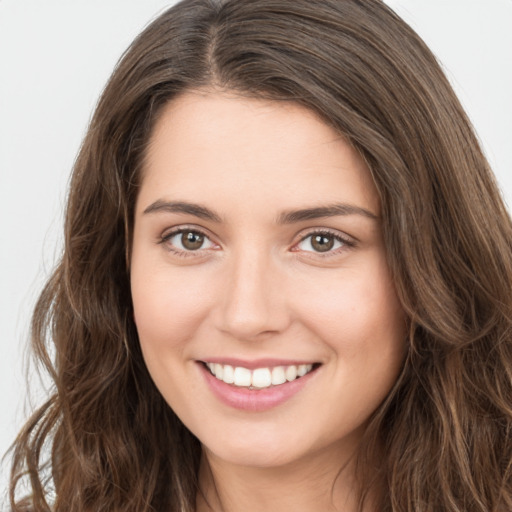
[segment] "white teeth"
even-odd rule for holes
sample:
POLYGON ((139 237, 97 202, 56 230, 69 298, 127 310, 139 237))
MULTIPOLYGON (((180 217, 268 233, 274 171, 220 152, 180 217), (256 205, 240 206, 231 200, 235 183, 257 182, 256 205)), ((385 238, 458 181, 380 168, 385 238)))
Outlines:
POLYGON ((247 387, 251 385, 252 375, 250 370, 242 367, 236 367, 234 370, 234 382, 233 382, 235 386, 243 387, 247 387))
POLYGON ((252 386, 259 388, 263 388, 268 387, 272 384, 271 371, 267 368, 261 368, 255 369, 252 373, 252 386))
POLYGON ((223 379, 223 374, 224 372, 223 365, 219 364, 215 364, 214 367, 214 372, 213 372, 218 379, 221 380, 223 379))
POLYGON ((297 375, 300 377, 304 376, 308 371, 307 369, 307 365, 303 364, 304 365, 299 365, 297 368, 297 375))
POLYGON ((279 366, 272 369, 272 385, 277 385, 282 384, 286 381, 285 370, 283 366, 279 366))
POLYGON ((304 376, 312 370, 313 364, 307 364, 283 366, 278 366, 271 368, 259 368, 252 370, 242 367, 234 367, 230 365, 224 365, 217 363, 206 363, 212 374, 218 379, 223 381, 228 384, 233 384, 238 387, 256 388, 261 389, 283 384, 304 376))
POLYGON ((229 365, 225 365, 224 368, 223 376, 222 380, 226 383, 230 384, 234 383, 234 371, 233 367, 229 365))
POLYGON ((295 366, 288 366, 287 368, 286 366, 285 375, 288 382, 295 380, 297 377, 297 367, 295 366))

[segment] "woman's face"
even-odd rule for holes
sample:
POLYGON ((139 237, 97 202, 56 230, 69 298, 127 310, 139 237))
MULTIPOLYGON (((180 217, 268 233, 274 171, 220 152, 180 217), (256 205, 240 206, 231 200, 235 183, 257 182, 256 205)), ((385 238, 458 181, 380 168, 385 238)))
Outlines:
POLYGON ((387 266, 379 218, 379 199, 367 168, 354 148, 310 111, 293 104, 244 99, 233 94, 189 92, 169 103, 152 133, 136 208, 131 269, 132 291, 136 323, 146 366, 163 397, 212 457, 237 464, 261 466, 282 465, 323 453, 336 457, 354 450, 369 418, 388 393, 397 378, 404 356, 405 321, 387 266))

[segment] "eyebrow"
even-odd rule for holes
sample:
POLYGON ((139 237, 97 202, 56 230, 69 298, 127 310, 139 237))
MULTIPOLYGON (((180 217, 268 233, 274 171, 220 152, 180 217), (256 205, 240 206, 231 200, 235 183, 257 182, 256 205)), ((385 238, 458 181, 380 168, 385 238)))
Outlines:
POLYGON ((308 220, 329 217, 339 216, 360 215, 376 221, 379 217, 367 209, 354 205, 342 203, 304 209, 284 212, 279 215, 277 222, 280 224, 290 224, 308 220))
POLYGON ((143 213, 147 214, 159 212, 180 213, 189 214, 205 220, 209 220, 218 223, 222 222, 221 217, 211 210, 203 206, 192 203, 180 201, 169 201, 157 200, 146 208, 143 213))
MULTIPOLYGON (((291 224, 314 219, 339 216, 359 215, 374 220, 379 218, 377 215, 366 209, 358 206, 345 203, 339 203, 326 206, 308 208, 297 210, 293 210, 282 212, 277 219, 277 224, 291 224)), ((143 213, 148 214, 160 212, 177 213, 189 214, 205 220, 221 223, 222 219, 218 214, 206 207, 198 204, 181 201, 171 201, 157 200, 146 208, 143 213)))

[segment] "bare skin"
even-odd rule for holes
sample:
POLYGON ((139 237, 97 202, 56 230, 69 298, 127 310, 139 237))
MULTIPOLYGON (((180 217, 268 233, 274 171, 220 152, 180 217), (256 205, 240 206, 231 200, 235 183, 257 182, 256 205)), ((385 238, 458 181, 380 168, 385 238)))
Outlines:
POLYGON ((197 512, 235 512, 240 510, 243 503, 243 509, 253 512, 278 511, 292 510, 298 512, 324 511, 329 512, 356 510, 357 499, 349 460, 333 479, 332 469, 329 462, 333 453, 327 452, 318 455, 315 461, 309 459, 277 468, 261 468, 232 466, 216 462, 214 454, 209 453, 203 457, 200 472, 200 479, 202 491, 197 497, 197 512))

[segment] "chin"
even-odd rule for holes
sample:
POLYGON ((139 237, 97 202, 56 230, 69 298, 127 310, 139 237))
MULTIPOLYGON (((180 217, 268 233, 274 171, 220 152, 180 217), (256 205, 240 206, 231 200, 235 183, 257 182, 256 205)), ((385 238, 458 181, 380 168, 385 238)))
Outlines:
POLYGON ((295 442, 290 443, 290 439, 283 439, 283 436, 269 436, 259 434, 259 436, 232 436, 228 439, 217 439, 216 442, 206 444, 202 443, 203 448, 207 456, 214 459, 238 466, 247 467, 269 468, 285 466, 300 458, 304 455, 296 449, 302 445, 295 442))

